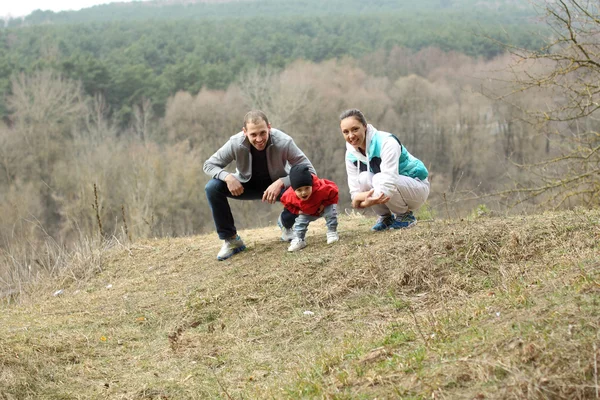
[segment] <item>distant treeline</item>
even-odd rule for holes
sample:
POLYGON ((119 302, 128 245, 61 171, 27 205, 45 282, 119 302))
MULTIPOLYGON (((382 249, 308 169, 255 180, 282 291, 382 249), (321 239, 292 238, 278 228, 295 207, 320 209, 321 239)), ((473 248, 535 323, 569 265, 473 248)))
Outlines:
POLYGON ((432 12, 449 11, 488 14, 494 13, 504 20, 521 17, 528 17, 532 15, 532 6, 527 0, 499 0, 492 2, 476 0, 421 0, 417 1, 377 0, 366 1, 360 0, 228 0, 221 1, 191 0, 155 0, 153 1, 135 1, 127 3, 120 2, 96 6, 76 11, 67 11, 57 12, 37 10, 24 18, 7 20, 5 26, 11 27, 50 23, 76 23, 103 22, 120 20, 177 19, 214 19, 246 17, 253 18, 303 16, 339 16, 399 13, 412 15, 418 12, 432 12))
MULTIPOLYGON (((314 0, 300 1, 280 1, 238 2, 219 4, 163 5, 153 2, 116 4, 94 7, 77 12, 53 13, 36 12, 25 18, 20 27, 0 29, 0 93, 11 94, 11 78, 21 72, 30 73, 37 70, 53 70, 68 78, 81 81, 86 95, 103 95, 121 125, 130 124, 134 107, 145 100, 151 100, 156 115, 163 115, 167 99, 181 89, 195 94, 201 89, 225 89, 245 72, 265 65, 280 70, 298 58, 318 63, 327 59, 348 57, 359 59, 378 50, 388 52, 396 46, 416 51, 429 47, 490 59, 504 50, 490 38, 524 47, 539 47, 536 35, 530 34, 535 27, 528 21, 533 10, 506 5, 497 10, 474 5, 472 0, 454 1, 429 0, 420 2, 377 1, 367 3, 359 0, 322 2, 314 0), (82 21, 106 21, 112 15, 113 22, 75 23, 82 21), (184 15, 205 19, 180 19, 184 15), (335 10, 342 11, 336 16, 332 15, 335 10)), ((10 112, 3 96, 0 100, 0 116, 6 120, 10 112)))

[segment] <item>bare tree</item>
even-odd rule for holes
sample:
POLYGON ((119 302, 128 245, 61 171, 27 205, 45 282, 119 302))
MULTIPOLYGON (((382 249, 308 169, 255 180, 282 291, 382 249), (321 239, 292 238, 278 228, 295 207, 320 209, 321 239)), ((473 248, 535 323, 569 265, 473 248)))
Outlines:
POLYGON ((60 218, 54 198, 54 188, 55 170, 58 166, 67 164, 71 157, 73 133, 79 129, 83 123, 86 107, 85 99, 79 83, 65 79, 51 71, 37 71, 27 75, 22 73, 12 78, 12 93, 6 98, 12 122, 11 134, 16 136, 12 141, 13 150, 19 153, 18 168, 13 170, 14 179, 21 179, 26 182, 34 182, 39 190, 39 197, 44 205, 44 214, 37 216, 42 224, 50 230, 60 218))
POLYGON ((278 127, 285 130, 297 123, 299 115, 305 113, 308 107, 317 100, 318 93, 314 88, 315 64, 300 61, 293 64, 283 71, 277 72, 269 68, 252 70, 240 79, 239 86, 250 108, 263 110, 278 127))
POLYGON ((103 96, 97 93, 89 103, 88 112, 85 113, 86 117, 85 124, 86 129, 79 130, 80 135, 88 135, 96 146, 108 138, 113 138, 117 136, 117 125, 115 116, 109 119, 110 107, 103 96))
POLYGON ((15 77, 12 82, 12 93, 7 99, 8 108, 11 112, 10 117, 14 123, 13 129, 25 144, 24 150, 34 160, 36 176, 26 177, 31 179, 41 178, 48 182, 54 164, 57 159, 63 158, 67 146, 78 123, 87 110, 80 84, 63 78, 50 71, 38 71, 29 75, 21 74, 15 77))
POLYGON ((7 127, 2 123, 0 123, 0 183, 10 184, 14 179, 17 167, 16 164, 20 156, 14 149, 14 136, 8 127, 7 127))
POLYGON ((150 134, 151 126, 151 122, 154 116, 153 107, 151 100, 147 99, 142 99, 141 104, 134 106, 134 121, 132 127, 135 133, 142 141, 146 141, 150 134))
POLYGON ((537 51, 529 51, 517 48, 509 48, 517 60, 513 67, 513 91, 503 98, 511 103, 511 95, 534 90, 544 101, 541 107, 525 110, 548 139, 547 149, 550 157, 541 162, 521 165, 537 179, 520 185, 504 194, 520 194, 513 204, 534 199, 544 205, 554 208, 577 205, 600 206, 600 138, 598 116, 600 104, 600 5, 596 2, 581 0, 556 0, 536 4, 544 15, 544 21, 552 33, 545 46, 537 51))

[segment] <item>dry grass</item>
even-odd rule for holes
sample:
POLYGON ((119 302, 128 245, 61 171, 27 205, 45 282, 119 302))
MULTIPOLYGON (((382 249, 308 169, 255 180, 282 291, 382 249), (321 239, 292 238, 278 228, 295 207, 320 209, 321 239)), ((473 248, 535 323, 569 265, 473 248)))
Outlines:
POLYGON ((102 264, 102 272, 88 279, 56 282, 67 286, 45 286, 44 295, 26 298, 18 305, 5 305, 0 317, 0 399, 58 399, 99 398, 121 399, 362 398, 597 398, 595 361, 599 358, 600 290, 600 211, 579 211, 522 217, 422 223, 412 230, 373 234, 367 231, 373 220, 350 216, 341 221, 341 242, 327 247, 324 224, 312 224, 306 250, 290 255, 274 227, 241 232, 250 249, 226 262, 214 260, 220 245, 215 235, 146 241, 113 249, 102 264), (65 289, 62 296, 51 296, 57 289, 65 289))
POLYGON ((37 298, 37 292, 47 290, 46 285, 57 286, 70 285, 79 280, 91 278, 101 271, 105 255, 110 254, 109 250, 121 243, 115 238, 106 240, 82 238, 70 248, 65 247, 47 235, 43 241, 14 240, 11 246, 6 249, 0 248, 0 302, 7 303, 30 296, 37 298))

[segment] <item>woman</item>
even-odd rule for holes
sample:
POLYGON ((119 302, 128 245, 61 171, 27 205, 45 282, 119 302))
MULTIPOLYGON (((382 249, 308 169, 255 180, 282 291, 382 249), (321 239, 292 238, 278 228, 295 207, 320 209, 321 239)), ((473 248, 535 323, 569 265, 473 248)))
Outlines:
POLYGON ((374 231, 409 228, 417 224, 413 212, 424 204, 429 194, 428 172, 424 164, 408 152, 397 137, 390 133, 379 131, 369 124, 361 111, 357 109, 350 109, 343 112, 340 117, 340 127, 346 143, 346 167, 353 208, 372 208, 379 217, 377 223, 370 229, 374 231))

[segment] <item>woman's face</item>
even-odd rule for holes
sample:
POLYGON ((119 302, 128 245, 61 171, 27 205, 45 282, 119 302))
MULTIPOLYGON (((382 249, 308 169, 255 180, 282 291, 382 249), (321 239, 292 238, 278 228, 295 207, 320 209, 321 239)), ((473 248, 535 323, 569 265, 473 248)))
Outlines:
POLYGON ((366 128, 359 120, 354 117, 349 117, 342 120, 340 124, 341 130, 345 140, 352 146, 357 150, 360 148, 365 149, 366 133, 366 128))

